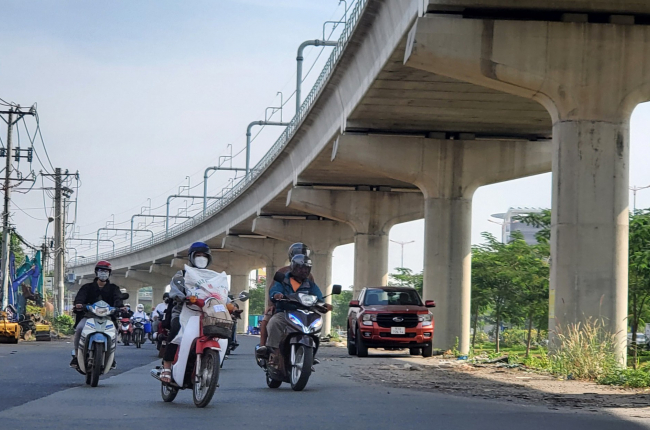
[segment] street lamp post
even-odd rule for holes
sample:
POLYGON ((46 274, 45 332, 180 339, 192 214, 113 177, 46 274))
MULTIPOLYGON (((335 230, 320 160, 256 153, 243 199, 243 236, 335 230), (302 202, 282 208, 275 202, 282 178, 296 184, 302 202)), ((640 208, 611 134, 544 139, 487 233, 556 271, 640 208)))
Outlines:
POLYGON ((414 241, 403 242, 392 240, 389 241, 397 244, 401 246, 401 265, 402 269, 404 266, 404 262, 403 258, 404 254, 404 246, 416 242, 414 241))
POLYGON ((633 186, 629 188, 633 193, 633 213, 637 212, 636 211, 636 195, 638 191, 650 188, 650 184, 649 186, 645 186, 641 187, 633 186))

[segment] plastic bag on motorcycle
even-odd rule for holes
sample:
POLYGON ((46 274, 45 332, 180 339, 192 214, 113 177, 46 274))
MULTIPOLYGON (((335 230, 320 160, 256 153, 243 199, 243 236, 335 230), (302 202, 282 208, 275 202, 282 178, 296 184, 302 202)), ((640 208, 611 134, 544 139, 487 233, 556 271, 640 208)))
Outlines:
POLYGON ((226 307, 229 287, 226 272, 219 273, 211 270, 195 268, 185 265, 185 287, 187 292, 187 296, 194 296, 205 301, 205 306, 201 309, 198 305, 186 304, 182 310, 179 319, 181 326, 179 333, 172 342, 180 345, 183 332, 183 328, 187 323, 190 317, 204 315, 204 333, 207 335, 219 335, 226 332, 232 325, 232 319, 226 307), (219 329, 219 326, 225 326, 224 329, 219 329))

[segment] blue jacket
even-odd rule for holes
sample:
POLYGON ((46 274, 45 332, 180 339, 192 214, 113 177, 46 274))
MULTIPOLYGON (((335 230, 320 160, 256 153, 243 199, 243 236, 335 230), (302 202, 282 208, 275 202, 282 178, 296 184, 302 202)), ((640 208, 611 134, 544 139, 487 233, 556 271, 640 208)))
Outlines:
POLYGON ((321 291, 315 282, 306 279, 296 292, 293 289, 290 282, 290 273, 287 273, 284 278, 283 282, 276 281, 270 289, 269 291, 269 295, 272 302, 276 303, 276 311, 279 312, 290 310, 296 310, 297 306, 294 304, 282 301, 276 302, 272 297, 279 292, 285 296, 296 293, 303 293, 317 296, 318 300, 323 300, 323 296, 321 291))

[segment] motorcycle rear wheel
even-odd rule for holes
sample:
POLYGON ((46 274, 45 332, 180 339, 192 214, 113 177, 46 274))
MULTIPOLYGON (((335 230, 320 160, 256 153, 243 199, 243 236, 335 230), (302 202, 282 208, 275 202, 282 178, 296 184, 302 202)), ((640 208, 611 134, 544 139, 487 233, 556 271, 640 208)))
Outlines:
POLYGON ((193 399, 196 407, 203 408, 209 404, 215 392, 218 385, 220 366, 220 362, 219 351, 209 349, 205 349, 201 357, 201 369, 195 369, 195 380, 193 386, 193 399))
POLYGON ((306 386, 310 376, 313 363, 313 349, 301 344, 295 345, 291 345, 291 386, 294 391, 302 391, 306 386))
POLYGON ((104 344, 100 343, 95 343, 94 348, 93 363, 91 371, 91 387, 97 387, 102 368, 102 363, 104 356, 104 344))
POLYGON ((179 390, 170 386, 165 384, 161 384, 161 395, 164 402, 171 402, 175 399, 177 395, 179 390))
POLYGON ((89 372, 85 374, 85 381, 86 385, 90 385, 91 383, 91 372, 89 372))

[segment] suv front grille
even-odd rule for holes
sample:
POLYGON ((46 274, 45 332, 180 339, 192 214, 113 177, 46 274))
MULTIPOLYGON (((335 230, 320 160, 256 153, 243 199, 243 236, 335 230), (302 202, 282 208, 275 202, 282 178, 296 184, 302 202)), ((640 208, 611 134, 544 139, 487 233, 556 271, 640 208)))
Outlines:
POLYGON ((385 332, 381 332, 380 335, 380 337, 393 338, 414 338, 416 337, 416 333, 412 332, 413 333, 407 333, 403 335, 398 335, 385 332))
POLYGON ((381 327, 388 328, 397 326, 398 327, 415 328, 418 324, 418 314, 377 314, 377 324, 381 327), (401 319, 403 321, 395 321, 394 318, 401 319))

